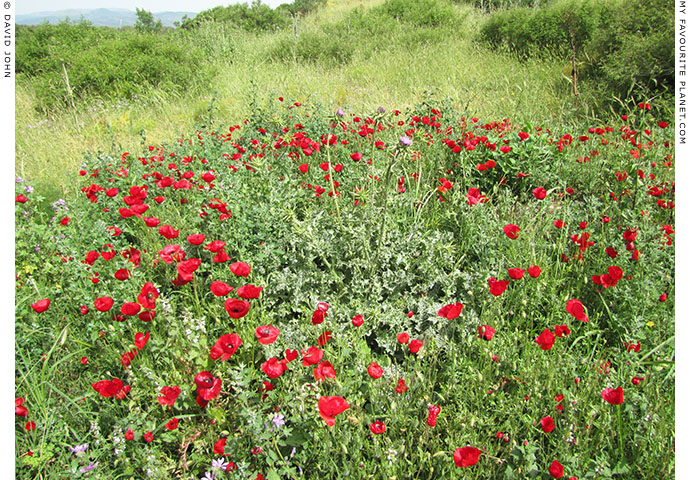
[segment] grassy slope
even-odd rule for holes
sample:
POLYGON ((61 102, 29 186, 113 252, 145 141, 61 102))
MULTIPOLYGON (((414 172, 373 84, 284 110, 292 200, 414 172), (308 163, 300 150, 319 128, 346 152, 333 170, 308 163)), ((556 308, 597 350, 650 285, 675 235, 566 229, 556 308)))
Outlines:
MULTIPOLYGON (((387 33, 386 37, 364 38, 355 46, 351 62, 344 66, 328 66, 268 60, 268 53, 281 39, 292 38, 293 32, 280 32, 258 37, 246 34, 232 37, 235 49, 231 64, 227 58, 218 58, 221 73, 209 82, 199 78, 201 95, 181 94, 178 98, 153 90, 143 102, 119 106, 115 101, 95 111, 79 106, 77 112, 63 111, 48 121, 35 112, 30 88, 18 83, 16 98, 16 172, 58 195, 67 194, 71 184, 66 178, 80 166, 83 152, 109 148, 116 144, 115 152, 137 151, 141 144, 140 130, 145 129, 147 142, 160 142, 188 132, 206 113, 214 91, 218 92, 218 118, 230 123, 240 122, 248 112, 253 80, 264 100, 278 95, 298 101, 318 99, 322 104, 364 113, 378 107, 402 109, 419 101, 425 90, 436 91, 438 96, 450 96, 459 108, 465 109, 469 115, 488 120, 511 118, 518 122, 567 119, 571 102, 560 72, 562 65, 539 61, 520 63, 506 55, 475 44, 473 38, 482 19, 481 14, 466 6, 455 6, 459 25, 439 26, 441 42, 419 42, 414 28, 404 26, 387 33), (388 47, 384 56, 367 52, 366 42, 386 42, 388 47)), ((330 3, 322 10, 301 20, 297 27, 298 32, 317 31, 329 23, 341 20, 355 7, 371 8, 382 1, 362 2, 345 0, 330 3)), ((91 107, 101 104, 93 100, 91 107)))

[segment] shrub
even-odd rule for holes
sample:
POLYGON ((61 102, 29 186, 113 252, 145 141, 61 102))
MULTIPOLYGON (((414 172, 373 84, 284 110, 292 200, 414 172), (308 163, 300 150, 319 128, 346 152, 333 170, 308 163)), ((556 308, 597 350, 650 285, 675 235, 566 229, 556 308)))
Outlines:
POLYGON ((394 18, 402 22, 409 23, 419 26, 438 26, 449 21, 454 16, 454 12, 451 6, 438 0, 388 0, 381 6, 374 10, 394 18))
POLYGON ((322 64, 326 66, 341 65, 349 63, 352 57, 352 49, 340 38, 317 32, 304 32, 299 34, 296 40, 286 38, 279 41, 273 48, 269 50, 269 57, 275 60, 285 61, 289 61, 294 59, 306 62, 322 64))
POLYGON ((229 5, 225 7, 218 6, 212 9, 203 11, 194 18, 183 23, 181 27, 185 29, 193 29, 206 22, 217 22, 234 24, 247 31, 260 33, 261 32, 272 31, 286 27, 289 23, 287 17, 259 1, 254 1, 250 7, 247 3, 229 5))
POLYGON ((73 96, 76 100, 89 96, 96 96, 108 98, 130 98, 136 94, 144 94, 149 87, 156 87, 168 92, 191 88, 198 75, 212 75, 212 69, 204 64, 204 57, 198 49, 178 42, 175 32, 163 34, 139 34, 131 30, 121 31, 105 28, 97 28, 83 23, 75 25, 63 24, 57 26, 45 25, 36 28, 24 29, 18 32, 17 73, 22 74, 32 83, 38 100, 38 109, 47 110, 70 104, 71 100, 64 77, 66 71, 73 96))

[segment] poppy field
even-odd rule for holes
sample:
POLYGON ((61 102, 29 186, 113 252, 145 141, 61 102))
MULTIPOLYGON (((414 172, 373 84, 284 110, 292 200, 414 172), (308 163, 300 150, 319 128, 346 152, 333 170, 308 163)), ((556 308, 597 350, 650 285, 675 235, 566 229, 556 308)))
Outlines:
POLYGON ((17 478, 184 479, 398 478, 545 479, 675 478, 674 204, 675 198, 673 126, 652 103, 632 102, 624 115, 576 127, 471 117, 432 97, 408 108, 355 112, 275 96, 241 120, 227 124, 218 121, 133 151, 88 154, 73 178, 80 194, 53 202, 22 177, 15 180, 16 277, 15 432, 17 478))

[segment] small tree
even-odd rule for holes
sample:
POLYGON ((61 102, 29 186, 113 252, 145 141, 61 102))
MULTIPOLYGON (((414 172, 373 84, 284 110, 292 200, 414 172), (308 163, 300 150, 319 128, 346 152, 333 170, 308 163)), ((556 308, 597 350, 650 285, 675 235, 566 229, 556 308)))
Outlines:
POLYGON ((138 32, 143 33, 159 33, 162 29, 162 23, 160 19, 155 21, 152 13, 146 10, 137 8, 136 10, 137 20, 135 24, 135 28, 138 32))

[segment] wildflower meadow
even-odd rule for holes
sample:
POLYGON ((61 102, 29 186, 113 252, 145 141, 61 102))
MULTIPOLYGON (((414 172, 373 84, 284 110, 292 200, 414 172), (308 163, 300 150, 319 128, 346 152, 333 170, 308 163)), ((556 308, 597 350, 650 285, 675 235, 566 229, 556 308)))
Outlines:
POLYGON ((615 113, 580 116, 568 123, 519 117, 483 118, 445 96, 428 92, 406 105, 365 108, 265 92, 246 101, 248 115, 233 118, 218 114, 213 100, 193 128, 170 132, 162 141, 150 141, 143 132, 126 150, 103 136, 101 149, 82 149, 80 162, 67 171, 70 194, 60 195, 18 174, 15 179, 15 473, 21 479, 438 479, 675 479, 675 119, 652 97, 621 98, 615 113))

